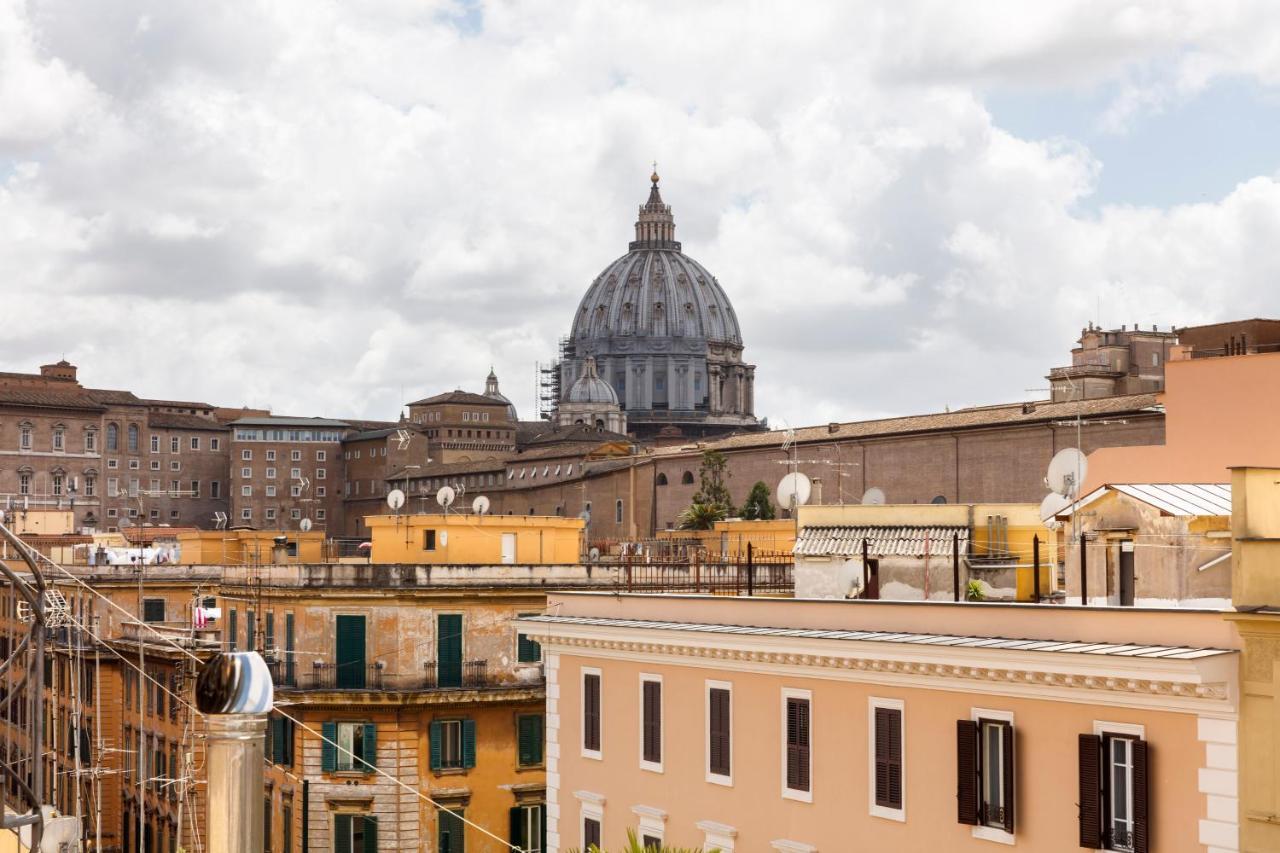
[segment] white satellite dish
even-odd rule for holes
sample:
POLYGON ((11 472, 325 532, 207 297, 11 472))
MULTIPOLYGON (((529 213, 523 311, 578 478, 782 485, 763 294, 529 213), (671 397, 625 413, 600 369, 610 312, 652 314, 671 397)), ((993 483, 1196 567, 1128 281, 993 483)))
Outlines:
POLYGON ((386 503, 391 509, 397 511, 404 506, 406 499, 405 492, 397 488, 389 491, 386 497, 386 503))
POLYGON ((811 494, 811 482, 807 476, 799 472, 794 472, 784 476, 778 484, 775 494, 778 504, 785 508, 797 507, 807 503, 811 494))
POLYGON ((1064 495, 1054 492, 1047 495, 1043 500, 1040 506, 1040 516, 1042 520, 1047 522, 1052 520, 1061 512, 1072 504, 1072 500, 1064 495))
POLYGON ((862 505, 884 505, 887 499, 884 491, 877 487, 871 487, 865 491, 861 499, 862 505))
POLYGON ((436 499, 439 505, 447 509, 454 501, 456 496, 455 490, 448 486, 443 486, 438 491, 436 495, 436 499))
POLYGON ((584 508, 579 514, 579 518, 582 519, 585 523, 589 524, 591 519, 591 513, 590 509, 584 508))
POLYGON ((1066 448, 1055 454, 1048 468, 1047 484, 1051 491, 1067 497, 1075 497, 1087 474, 1087 459, 1081 451, 1075 448, 1066 448))
POLYGON ((478 515, 484 515, 490 510, 490 501, 485 495, 479 495, 473 500, 472 505, 473 512, 478 515))
POLYGON ((300 529, 304 532, 308 532, 312 529, 313 523, 310 518, 303 518, 300 523, 300 529))
POLYGON ((589 559, 591 562, 595 562, 599 560, 600 556, 600 551, 598 547, 592 547, 589 552, 589 559))

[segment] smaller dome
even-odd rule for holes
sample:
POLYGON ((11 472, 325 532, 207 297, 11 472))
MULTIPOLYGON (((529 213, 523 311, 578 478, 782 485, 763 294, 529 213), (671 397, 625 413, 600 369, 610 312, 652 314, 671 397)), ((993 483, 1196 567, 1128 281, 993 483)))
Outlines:
POLYGON ((584 363, 584 371, 575 381, 570 388, 566 396, 566 403, 589 403, 619 405, 618 398, 612 386, 598 375, 595 359, 587 356, 584 363))
POLYGON ((491 370, 487 378, 484 396, 491 398, 506 405, 508 418, 513 422, 519 422, 518 414, 516 409, 509 399, 499 391, 498 380, 495 372, 491 366, 491 370))

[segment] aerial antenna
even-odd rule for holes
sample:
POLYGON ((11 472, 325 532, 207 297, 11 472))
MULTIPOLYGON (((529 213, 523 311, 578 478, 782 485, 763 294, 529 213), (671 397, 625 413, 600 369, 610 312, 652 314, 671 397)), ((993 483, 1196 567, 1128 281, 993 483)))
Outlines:
POLYGON ((396 432, 397 450, 404 451, 409 447, 412 435, 408 429, 397 429, 396 432))

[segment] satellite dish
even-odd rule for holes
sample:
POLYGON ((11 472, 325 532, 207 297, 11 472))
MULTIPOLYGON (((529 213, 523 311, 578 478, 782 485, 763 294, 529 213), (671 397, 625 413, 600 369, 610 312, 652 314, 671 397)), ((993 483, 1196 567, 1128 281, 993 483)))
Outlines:
POLYGON ((1051 491, 1067 497, 1075 497, 1087 474, 1087 459, 1081 451, 1075 448, 1067 448, 1058 452, 1052 459, 1048 469, 1047 484, 1051 491))
POLYGON ((595 562, 599 560, 600 555, 600 551, 598 547, 592 547, 589 552, 589 558, 591 562, 595 562))
POLYGON ((303 532, 307 532, 312 529, 313 523, 310 518, 303 518, 300 523, 300 528, 303 532))
POLYGON ((403 507, 405 503, 406 497, 405 493, 401 489, 393 489, 387 494, 386 501, 387 505, 393 510, 397 511, 403 507))
POLYGON ((884 505, 887 499, 883 490, 877 487, 871 487, 865 491, 861 499, 861 503, 865 505, 884 505))
POLYGON ((779 483, 775 493, 776 499, 779 505, 785 508, 797 507, 807 503, 811 494, 811 483, 808 477, 802 473, 794 472, 783 477, 779 483))
POLYGON ((1052 521, 1056 515, 1072 504, 1072 500, 1064 495, 1053 492, 1046 496, 1043 500, 1040 506, 1040 516, 1043 521, 1052 521))
POLYGON ((591 513, 590 509, 584 509, 580 512, 578 517, 582 519, 585 523, 589 524, 591 519, 591 513))
POLYGON ((456 496, 455 490, 448 486, 443 486, 438 491, 436 495, 436 499, 439 505, 447 509, 454 501, 456 496))
POLYGON ((473 512, 478 515, 484 515, 490 510, 490 501, 485 495, 479 495, 473 500, 472 505, 473 512))

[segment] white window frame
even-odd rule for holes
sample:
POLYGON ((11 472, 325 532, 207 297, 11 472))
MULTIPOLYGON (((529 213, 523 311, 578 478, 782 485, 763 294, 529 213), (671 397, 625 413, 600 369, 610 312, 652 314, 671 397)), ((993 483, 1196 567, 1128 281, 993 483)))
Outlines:
POLYGON ((704 760, 705 782, 733 788, 733 771, 736 766, 734 755, 734 730, 736 714, 734 707, 732 682, 708 679, 704 683, 704 760), (712 689, 721 689, 729 691, 730 702, 729 750, 730 766, 730 774, 724 775, 712 772, 710 762, 710 694, 712 689))
POLYGON ((703 850, 715 850, 719 853, 734 853, 736 844, 737 828, 714 821, 706 820, 695 823, 696 828, 704 833, 703 850))
MULTIPOLYGON (((972 827, 972 837, 1013 846, 1016 842, 1016 836, 999 828, 980 825, 972 827)), ((1008 722, 1012 728, 1016 726, 1013 711, 971 707, 971 720, 976 723, 982 720, 1001 721, 1008 722)), ((979 726, 977 749, 981 752, 982 746, 981 727, 979 726)), ((980 805, 983 794, 980 787, 978 795, 980 805)), ((1015 789, 1014 794, 1016 799, 1017 792, 1015 779, 1015 789)))
POLYGON ((658 773, 664 773, 665 747, 665 689, 663 685, 663 677, 658 674, 641 672, 639 676, 638 691, 639 710, 638 717, 638 749, 639 765, 642 770, 658 773), (647 761, 644 757, 644 686, 646 682, 653 682, 658 684, 660 701, 659 712, 659 742, 658 747, 661 761, 655 762, 647 761))
POLYGON ((582 790, 574 791, 574 796, 579 802, 579 830, 582 849, 586 850, 585 820, 590 819, 595 820, 600 826, 601 841, 605 839, 605 831, 604 810, 606 799, 604 795, 582 790))
POLYGON ((241 493, 242 497, 252 497, 252 486, 246 485, 242 486, 241 493))
POLYGON ((252 461, 252 449, 242 449, 241 458, 242 461, 252 461))
POLYGON ((869 813, 873 816, 901 822, 905 822, 905 811, 907 787, 906 782, 906 720, 904 700, 900 699, 870 696, 868 700, 868 793, 869 813), (879 708, 894 710, 901 712, 900 732, 902 756, 901 780, 902 807, 897 809, 881 806, 876 803, 876 772, 875 711, 879 708))
POLYGON ((645 835, 656 838, 661 844, 665 844, 665 825, 667 817, 667 812, 655 807, 644 805, 635 805, 631 807, 632 813, 638 817, 637 834, 642 842, 645 835))
POLYGON ((603 761, 604 729, 604 700, 605 696, 603 674, 601 668, 584 666, 580 670, 579 688, 580 692, 579 726, 581 730, 579 734, 579 746, 582 757, 599 761, 603 761), (590 750, 585 747, 585 683, 587 675, 596 675, 599 679, 600 689, 599 740, 600 750, 590 750))
MULTIPOLYGON (((1093 731, 1096 737, 1104 738, 1108 735, 1114 735, 1135 738, 1146 741, 1145 725, 1139 724, 1114 722, 1095 720, 1093 724, 1093 731)), ((1102 774, 1104 778, 1110 774, 1110 756, 1104 753, 1102 763, 1102 774)), ((1108 828, 1104 823, 1103 828, 1104 840, 1107 834, 1108 828)), ((1130 798, 1132 798, 1132 773, 1131 771, 1130 790, 1130 798)), ((1112 849, 1105 846, 1097 849, 1106 851, 1112 849)), ((1129 812, 1132 818, 1132 806, 1129 812)))
POLYGON ((814 706, 811 689, 785 688, 781 689, 780 710, 780 727, 779 738, 781 762, 780 771, 780 786, 783 798, 812 804, 815 781, 813 772, 814 706), (786 735, 787 717, 787 703, 788 699, 803 699, 808 701, 810 718, 809 763, 809 776, 810 786, 808 791, 800 791, 788 788, 787 771, 787 739, 786 735))

